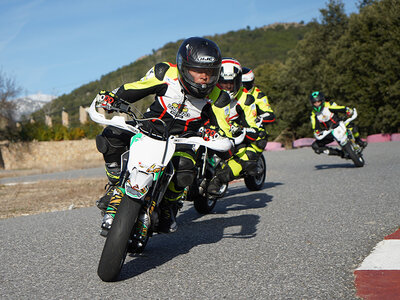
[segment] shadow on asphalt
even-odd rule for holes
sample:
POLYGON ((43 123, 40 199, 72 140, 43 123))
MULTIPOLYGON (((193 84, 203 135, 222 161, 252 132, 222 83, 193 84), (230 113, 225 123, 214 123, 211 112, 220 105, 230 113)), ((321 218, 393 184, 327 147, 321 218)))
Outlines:
POLYGON ((209 219, 201 220, 202 216, 192 206, 178 215, 178 220, 179 227, 177 232, 173 234, 156 234, 150 239, 146 248, 142 254, 131 254, 126 258, 131 260, 127 261, 123 267, 119 279, 120 281, 127 280, 157 267, 171 260, 180 255, 188 253, 191 249, 199 245, 203 245, 216 243, 225 238, 245 239, 249 239, 256 236, 256 227, 259 222, 259 216, 255 214, 245 214, 237 216, 226 216, 227 211, 233 211, 265 208, 272 200, 272 196, 265 193, 265 188, 280 185, 282 183, 271 183, 265 185, 263 190, 248 194, 248 189, 245 187, 230 187, 226 196, 218 201, 212 213, 213 218, 209 219))
POLYGON ((327 164, 317 165, 314 167, 318 170, 332 169, 337 168, 355 168, 354 164, 352 163, 344 163, 340 164, 327 164))

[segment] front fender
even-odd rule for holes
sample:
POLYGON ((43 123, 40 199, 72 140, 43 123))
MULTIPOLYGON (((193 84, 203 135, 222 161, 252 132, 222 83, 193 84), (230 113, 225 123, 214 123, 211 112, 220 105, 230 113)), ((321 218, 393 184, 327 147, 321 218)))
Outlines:
POLYGON ((335 128, 332 130, 332 134, 338 143, 342 146, 343 146, 348 142, 347 129, 343 121, 340 121, 339 125, 335 128))

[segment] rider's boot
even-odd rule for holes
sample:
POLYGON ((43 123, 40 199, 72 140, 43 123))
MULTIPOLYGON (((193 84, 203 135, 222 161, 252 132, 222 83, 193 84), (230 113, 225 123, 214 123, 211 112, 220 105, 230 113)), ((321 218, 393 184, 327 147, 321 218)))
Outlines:
POLYGON ((221 164, 217 170, 213 178, 211 179, 207 189, 207 192, 211 195, 219 195, 222 186, 235 178, 233 174, 231 169, 228 164, 221 164))
POLYGON ((367 142, 362 140, 360 137, 357 137, 355 140, 355 141, 360 147, 364 149, 368 144, 367 142))
POLYGON ((181 205, 181 201, 177 200, 168 200, 164 198, 161 202, 159 208, 160 208, 160 212, 158 228, 158 232, 163 233, 168 233, 175 232, 178 228, 176 220, 176 216, 178 211, 182 206, 181 205))
POLYGON ((342 150, 337 150, 341 152, 340 153, 341 158, 350 159, 350 157, 347 152, 346 152, 342 150))
POLYGON ((96 201, 96 205, 101 211, 105 212, 109 204, 114 191, 117 184, 119 180, 120 172, 120 166, 115 162, 111 163, 106 163, 105 166, 106 174, 108 178, 108 182, 105 187, 106 192, 105 193, 101 198, 96 201))
POLYGON ((318 153, 319 152, 315 152, 319 154, 322 153, 324 153, 331 156, 341 156, 343 158, 345 154, 344 151, 338 149, 327 147, 323 147, 325 148, 318 153))
POLYGON ((112 224, 119 205, 120 205, 122 199, 124 195, 124 194, 121 189, 117 188, 115 188, 112 196, 103 218, 101 226, 102 229, 101 234, 102 236, 106 236, 112 224))
POLYGON ((113 192, 115 189, 116 185, 114 185, 109 182, 109 183, 106 184, 105 189, 106 190, 105 194, 96 201, 96 205, 101 211, 105 212, 108 206, 112 196, 113 192))

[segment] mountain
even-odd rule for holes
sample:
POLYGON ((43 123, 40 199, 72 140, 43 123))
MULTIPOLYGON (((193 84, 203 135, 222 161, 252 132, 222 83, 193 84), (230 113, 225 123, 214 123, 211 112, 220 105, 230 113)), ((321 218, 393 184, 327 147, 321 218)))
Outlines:
POLYGON ((28 116, 33 113, 43 108, 43 106, 55 99, 57 96, 38 93, 36 94, 30 95, 23 97, 17 98, 10 101, 14 103, 15 107, 14 115, 13 116, 15 121, 21 121, 24 116, 28 116))

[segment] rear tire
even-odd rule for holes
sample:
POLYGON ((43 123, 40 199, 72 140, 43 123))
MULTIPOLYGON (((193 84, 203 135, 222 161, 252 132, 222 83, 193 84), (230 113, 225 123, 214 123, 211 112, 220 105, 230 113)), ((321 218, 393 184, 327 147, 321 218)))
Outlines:
POLYGON ((365 161, 362 155, 363 154, 357 154, 354 150, 350 141, 343 147, 343 149, 349 156, 353 162, 356 167, 363 167, 365 163, 365 161))
POLYGON ((245 176, 244 179, 246 187, 251 191, 256 191, 261 190, 263 186, 266 179, 266 172, 267 170, 266 163, 263 153, 259 158, 257 162, 257 175, 253 176, 245 176))
POLYGON ((107 237, 98 266, 98 275, 103 281, 108 282, 115 281, 118 277, 126 257, 128 248, 128 242, 133 228, 138 216, 141 206, 139 203, 128 198, 128 196, 124 195, 119 206, 112 225, 107 235, 107 237))

